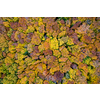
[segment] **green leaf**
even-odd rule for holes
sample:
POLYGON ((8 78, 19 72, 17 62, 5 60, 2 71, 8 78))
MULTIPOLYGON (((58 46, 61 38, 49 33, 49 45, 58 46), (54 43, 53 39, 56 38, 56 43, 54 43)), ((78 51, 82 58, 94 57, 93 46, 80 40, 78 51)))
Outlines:
POLYGON ((91 59, 88 55, 84 60, 83 58, 83 63, 88 64, 90 63, 91 59))

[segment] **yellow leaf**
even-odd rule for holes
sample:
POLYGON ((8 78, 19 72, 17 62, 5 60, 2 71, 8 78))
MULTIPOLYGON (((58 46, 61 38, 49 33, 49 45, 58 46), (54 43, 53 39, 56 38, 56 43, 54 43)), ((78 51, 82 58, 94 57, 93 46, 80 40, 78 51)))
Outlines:
POLYGON ((25 33, 29 33, 34 31, 34 27, 30 25, 30 27, 29 25, 25 33))
POLYGON ((67 45, 74 45, 73 40, 72 38, 68 38, 67 45))
POLYGON ((20 83, 22 84, 26 84, 28 80, 28 79, 25 75, 25 77, 21 79, 20 83))
POLYGON ((73 78, 74 79, 76 75, 75 76, 76 72, 76 71, 72 69, 71 68, 69 72, 70 74, 70 78, 72 79, 73 78))
POLYGON ((58 42, 56 38, 54 38, 51 40, 50 47, 52 49, 58 49, 58 42))
POLYGON ((3 22, 4 26, 9 27, 10 27, 9 22, 3 22))
POLYGON ((59 33, 58 37, 60 38, 61 37, 65 35, 66 33, 66 31, 61 31, 63 32, 59 33))
POLYGON ((10 57, 6 57, 5 60, 6 65, 9 65, 7 64, 11 65, 13 62, 10 57))
POLYGON ((58 50, 53 50, 53 55, 59 58, 61 55, 60 51, 58 50))

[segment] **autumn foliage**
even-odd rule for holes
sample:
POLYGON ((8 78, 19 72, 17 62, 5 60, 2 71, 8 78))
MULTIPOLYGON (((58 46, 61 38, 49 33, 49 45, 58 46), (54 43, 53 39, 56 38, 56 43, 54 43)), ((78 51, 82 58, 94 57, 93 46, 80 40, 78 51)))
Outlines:
POLYGON ((0 84, 99 84, 100 82, 100 18, 96 17, 1 17, 0 20, 0 84))

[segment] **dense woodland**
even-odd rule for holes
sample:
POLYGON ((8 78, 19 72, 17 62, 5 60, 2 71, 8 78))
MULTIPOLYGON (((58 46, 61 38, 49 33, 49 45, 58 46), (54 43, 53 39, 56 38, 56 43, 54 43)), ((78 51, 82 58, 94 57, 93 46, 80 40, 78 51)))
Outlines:
POLYGON ((98 17, 1 17, 0 20, 0 84, 99 84, 100 82, 100 18, 98 17))

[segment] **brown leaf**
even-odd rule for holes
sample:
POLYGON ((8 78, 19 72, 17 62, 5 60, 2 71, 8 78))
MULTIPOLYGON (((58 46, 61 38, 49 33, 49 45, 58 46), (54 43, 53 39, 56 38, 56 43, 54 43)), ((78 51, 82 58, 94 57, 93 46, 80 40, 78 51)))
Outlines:
POLYGON ((3 51, 3 56, 6 57, 6 53, 4 52, 3 51))
POLYGON ((52 79, 52 75, 47 75, 46 78, 47 81, 50 81, 52 79))
POLYGON ((100 52, 97 52, 97 56, 100 61, 100 52))
POLYGON ((74 84, 74 83, 73 79, 71 82, 69 79, 67 84, 74 84))
POLYGON ((77 22, 70 28, 72 29, 76 29, 81 23, 81 21, 77 22))
POLYGON ((34 33, 32 37, 32 39, 31 43, 35 45, 39 45, 41 43, 41 39, 40 38, 37 34, 38 33, 34 33))
POLYGON ((45 77, 42 73, 38 73, 38 76, 42 79, 43 79, 44 81, 45 77))
POLYGON ((57 58, 54 56, 47 55, 45 58, 47 59, 47 62, 48 64, 54 62, 57 58))
POLYGON ((45 41, 43 44, 45 50, 49 49, 50 48, 50 44, 49 43, 45 41))
POLYGON ((2 80, 6 75, 7 74, 2 74, 1 77, 2 80))
POLYGON ((72 70, 73 69, 77 69, 77 65, 73 63, 71 65, 72 70))
POLYGON ((49 81, 46 80, 42 83, 46 84, 49 84, 49 81))
POLYGON ((43 71, 43 75, 46 76, 48 73, 47 69, 43 71))
POLYGON ((0 33, 4 34, 6 31, 5 27, 1 25, 0 26, 0 33))
POLYGON ((54 77, 56 77, 56 81, 61 82, 61 81, 64 76, 64 74, 59 71, 58 71, 54 73, 54 77))
POLYGON ((52 55, 52 50, 47 50, 43 51, 43 52, 45 56, 50 55, 52 55))
POLYGON ((60 24, 65 24, 64 20, 62 18, 60 22, 62 23, 60 24))
POLYGON ((18 41, 15 39, 15 32, 13 32, 11 36, 11 40, 14 42, 18 41))
POLYGON ((78 38, 77 33, 74 33, 70 36, 68 37, 70 37, 74 39, 73 41, 75 45, 76 44, 79 42, 78 38))
POLYGON ((10 25, 13 30, 17 30, 18 27, 18 23, 16 22, 10 22, 10 25))
POLYGON ((68 58, 61 57, 60 59, 59 57, 59 62, 66 62, 67 59, 68 61, 68 58))
POLYGON ((48 64, 48 68, 54 68, 55 66, 56 65, 52 62, 48 64))
POLYGON ((19 18, 18 27, 22 27, 24 31, 25 30, 27 29, 26 25, 27 23, 25 18, 24 17, 20 17, 22 18, 19 18))
POLYGON ((91 39, 92 40, 90 36, 86 35, 84 35, 82 41, 83 39, 83 42, 87 43, 91 43, 91 39))
POLYGON ((4 33, 4 38, 5 36, 6 40, 10 40, 10 36, 9 38, 6 33, 5 35, 4 33))

